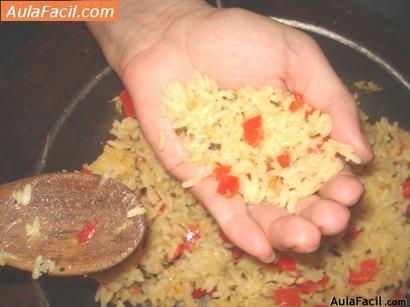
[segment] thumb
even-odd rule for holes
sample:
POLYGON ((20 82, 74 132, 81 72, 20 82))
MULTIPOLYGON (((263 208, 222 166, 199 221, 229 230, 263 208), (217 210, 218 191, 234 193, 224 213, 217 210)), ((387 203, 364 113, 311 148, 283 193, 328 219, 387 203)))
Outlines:
MULTIPOLYGON (((369 162, 373 156, 371 148, 361 128, 356 103, 337 75, 321 50, 314 40, 303 33, 293 30, 289 30, 297 32, 296 38, 293 32, 288 44, 297 44, 297 48, 298 52, 292 52, 289 58, 288 72, 288 76, 285 81, 288 88, 302 94, 307 102, 314 107, 330 115, 333 121, 333 125, 331 136, 335 139, 353 146, 364 163, 369 162)), ((295 50, 295 46, 291 46, 291 50, 295 50)))

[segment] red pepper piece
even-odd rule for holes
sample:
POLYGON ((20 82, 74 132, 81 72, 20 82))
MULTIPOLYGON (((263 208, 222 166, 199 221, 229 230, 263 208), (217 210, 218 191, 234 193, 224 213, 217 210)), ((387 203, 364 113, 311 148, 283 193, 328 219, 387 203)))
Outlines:
POLYGON ((287 168, 289 166, 290 162, 290 155, 288 151, 284 151, 281 155, 277 157, 277 160, 280 165, 284 168, 287 168))
POLYGON ((192 297, 195 299, 199 299, 203 297, 207 294, 207 291, 201 288, 196 288, 198 289, 194 289, 191 293, 192 297))
POLYGON ((120 100, 122 104, 124 116, 127 117, 135 117, 135 113, 133 103, 130 96, 128 92, 125 88, 119 95, 120 100))
POLYGON ((197 227, 193 226, 189 226, 187 229, 185 241, 185 249, 191 252, 192 252, 196 244, 196 243, 200 238, 200 231, 197 227))
POLYGON ((326 287, 330 280, 329 276, 325 275, 324 275, 320 281, 316 282, 309 280, 304 282, 299 285, 298 286, 299 290, 303 293, 307 294, 312 293, 317 291, 319 287, 324 288, 326 287))
POLYGON ((361 262, 360 267, 360 271, 354 271, 353 269, 349 268, 349 284, 354 285, 358 285, 366 283, 373 280, 373 279, 376 275, 379 269, 378 263, 374 260, 365 260, 361 262))
POLYGON ((296 271, 297 269, 297 262, 293 259, 292 258, 281 255, 280 255, 277 260, 276 260, 268 265, 270 267, 276 268, 285 271, 296 271))
POLYGON ((318 288, 318 283, 314 282, 310 280, 308 280, 298 285, 298 288, 302 293, 307 294, 315 292, 318 288))
POLYGON ((229 174, 231 170, 231 166, 227 165, 220 165, 216 167, 214 171, 214 177, 215 177, 217 181, 219 181, 225 176, 229 174))
POLYGON ((403 197, 406 199, 410 199, 410 178, 409 176, 405 182, 404 182, 402 186, 403 190, 403 197))
POLYGON ((162 203, 159 209, 160 212, 163 213, 165 212, 166 208, 166 204, 164 203, 162 203))
POLYGON ((180 257, 185 250, 185 243, 182 243, 178 245, 175 251, 172 259, 174 260, 180 257))
POLYGON ((296 288, 292 287, 288 288, 282 288, 275 290, 274 291, 273 295, 275 303, 280 306, 290 306, 295 307, 300 306, 301 302, 300 294, 299 293, 296 288))
POLYGON ((295 92, 293 95, 294 95, 294 101, 290 104, 289 108, 291 112, 295 112, 300 108, 303 106, 304 102, 303 98, 301 94, 295 92))
POLYGON ((348 228, 348 229, 346 233, 346 238, 350 240, 355 240, 363 230, 363 229, 358 230, 356 227, 352 227, 348 228))
POLYGON ((309 111, 305 111, 305 119, 306 119, 311 115, 313 114, 315 110, 313 108, 309 111))
POLYGON ((232 253, 232 257, 235 262, 237 262, 242 258, 244 254, 243 249, 242 251, 239 247, 235 246, 234 246, 231 251, 232 253))
POLYGON ((255 147, 259 144, 263 137, 262 120, 261 115, 254 117, 245 121, 244 121, 242 125, 244 130, 243 137, 245 141, 245 142, 254 147, 255 147))
POLYGON ((318 285, 323 288, 325 288, 328 284, 330 280, 330 277, 329 276, 325 274, 319 282, 318 280, 318 285))
POLYGON ((81 173, 86 175, 91 174, 90 170, 87 168, 84 167, 80 169, 80 173, 81 173))
POLYGON ((77 235, 77 242, 82 245, 88 242, 94 235, 96 231, 97 222, 94 218, 93 220, 89 221, 84 227, 77 235))
POLYGON ((188 250, 186 251, 192 252, 196 244, 196 243, 200 238, 200 229, 195 226, 189 226, 186 230, 186 232, 184 242, 178 245, 174 253, 172 260, 174 260, 180 257, 184 251, 188 250))
POLYGON ((218 185, 217 192, 227 198, 231 198, 238 192, 239 188, 239 178, 235 176, 231 176, 227 175, 227 176, 222 177, 218 185))

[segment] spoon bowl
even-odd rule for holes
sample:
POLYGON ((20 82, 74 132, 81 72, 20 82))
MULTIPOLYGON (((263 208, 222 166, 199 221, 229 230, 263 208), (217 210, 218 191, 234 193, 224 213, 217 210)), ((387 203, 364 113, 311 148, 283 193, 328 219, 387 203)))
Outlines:
POLYGON ((43 273, 62 276, 81 275, 103 270, 113 266, 123 260, 139 247, 142 242, 145 231, 144 209, 135 194, 123 185, 112 179, 93 175, 78 173, 53 173, 23 179, 0 186, 0 257, 3 257, 6 264, 23 270, 32 271, 35 266, 42 265, 43 273), (52 266, 44 267, 44 263, 52 263, 52 266))

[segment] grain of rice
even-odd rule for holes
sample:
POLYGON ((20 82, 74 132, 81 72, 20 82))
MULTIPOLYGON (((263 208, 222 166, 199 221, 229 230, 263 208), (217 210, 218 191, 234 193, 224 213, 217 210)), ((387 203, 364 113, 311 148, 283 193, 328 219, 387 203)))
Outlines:
POLYGON ((380 86, 373 81, 359 80, 361 81, 358 81, 354 82, 354 86, 359 89, 364 91, 369 94, 372 93, 378 92, 383 90, 383 87, 380 86))
POLYGON ((36 259, 34 265, 32 273, 32 277, 33 279, 37 279, 44 274, 51 272, 55 269, 55 263, 53 260, 47 259, 43 259, 43 258, 40 254, 36 259))
POLYGON ((145 209, 142 207, 138 206, 128 210, 127 213, 127 218, 132 218, 138 215, 143 215, 145 213, 145 209))
POLYGON ((30 203, 32 196, 32 185, 30 184, 26 184, 23 188, 12 193, 14 194, 12 195, 17 204, 24 206, 28 205, 30 203))
POLYGON ((41 235, 41 227, 40 220, 38 216, 35 216, 35 217, 32 224, 25 224, 25 227, 26 235, 30 237, 37 237, 41 235))

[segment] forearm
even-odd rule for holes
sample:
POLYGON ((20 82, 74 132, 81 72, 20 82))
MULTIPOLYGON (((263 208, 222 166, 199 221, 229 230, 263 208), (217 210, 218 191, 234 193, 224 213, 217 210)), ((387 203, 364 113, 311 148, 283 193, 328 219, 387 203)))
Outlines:
POLYGON ((90 22, 86 24, 101 47, 107 60, 114 70, 120 73, 132 57, 154 44, 170 24, 178 18, 190 12, 208 6, 203 0, 119 0, 119 17, 117 21, 113 22, 90 22))

